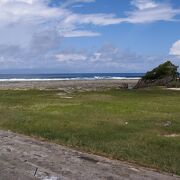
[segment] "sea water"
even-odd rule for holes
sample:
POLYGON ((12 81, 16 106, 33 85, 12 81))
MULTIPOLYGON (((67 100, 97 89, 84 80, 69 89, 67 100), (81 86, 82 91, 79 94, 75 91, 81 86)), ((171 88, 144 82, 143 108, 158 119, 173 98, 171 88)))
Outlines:
POLYGON ((145 74, 141 73, 70 73, 72 74, 69 73, 65 74, 0 74, 0 79, 1 83, 3 81, 48 81, 67 80, 97 80, 99 79, 110 80, 117 79, 115 80, 128 79, 139 79, 145 74))

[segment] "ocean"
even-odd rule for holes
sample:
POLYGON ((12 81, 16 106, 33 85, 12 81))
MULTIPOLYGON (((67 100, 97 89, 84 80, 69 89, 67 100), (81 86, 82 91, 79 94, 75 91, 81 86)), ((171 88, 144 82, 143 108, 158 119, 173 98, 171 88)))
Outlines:
POLYGON ((110 79, 110 80, 117 79, 139 79, 145 74, 141 73, 70 73, 66 74, 0 74, 0 79, 1 83, 3 81, 48 81, 67 80, 87 80, 110 79))

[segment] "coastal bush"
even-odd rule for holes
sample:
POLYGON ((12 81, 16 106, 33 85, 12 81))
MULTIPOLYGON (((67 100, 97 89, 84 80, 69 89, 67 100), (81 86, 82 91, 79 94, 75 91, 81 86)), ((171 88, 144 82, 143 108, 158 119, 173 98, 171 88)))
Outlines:
POLYGON ((178 68, 178 66, 176 66, 170 61, 168 61, 164 63, 159 65, 159 66, 155 68, 151 71, 147 72, 143 78, 141 79, 146 80, 154 80, 166 78, 170 77, 172 80, 176 80, 179 76, 179 74, 177 70, 178 68))
POLYGON ((147 72, 142 78, 142 79, 139 80, 137 84, 134 88, 142 88, 154 86, 159 86, 174 87, 179 87, 180 83, 179 77, 178 66, 174 65, 171 61, 168 61, 164 63, 159 65, 159 66, 155 68, 151 71, 147 72))

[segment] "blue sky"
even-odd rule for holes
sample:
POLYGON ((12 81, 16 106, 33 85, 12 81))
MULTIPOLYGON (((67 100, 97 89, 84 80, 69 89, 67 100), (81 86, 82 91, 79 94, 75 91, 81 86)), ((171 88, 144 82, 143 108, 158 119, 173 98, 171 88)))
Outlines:
POLYGON ((38 73, 54 73, 109 72, 144 72, 150 69, 168 59, 172 60, 175 64, 180 65, 180 0, 0 0, 0 73, 19 73, 23 72, 38 73))

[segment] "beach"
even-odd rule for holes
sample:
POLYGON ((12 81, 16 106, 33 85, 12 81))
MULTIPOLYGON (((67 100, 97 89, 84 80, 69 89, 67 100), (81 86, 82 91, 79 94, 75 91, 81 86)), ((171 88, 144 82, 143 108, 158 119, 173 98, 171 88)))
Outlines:
POLYGON ((37 81, 29 81, 31 80, 25 81, 1 81, 0 84, 0 88, 1 90, 12 89, 49 89, 68 90, 87 90, 105 89, 114 88, 118 89, 127 88, 131 88, 135 86, 138 81, 138 79, 118 79, 116 80, 105 79, 101 80, 53 80, 45 81, 41 80, 37 81))

